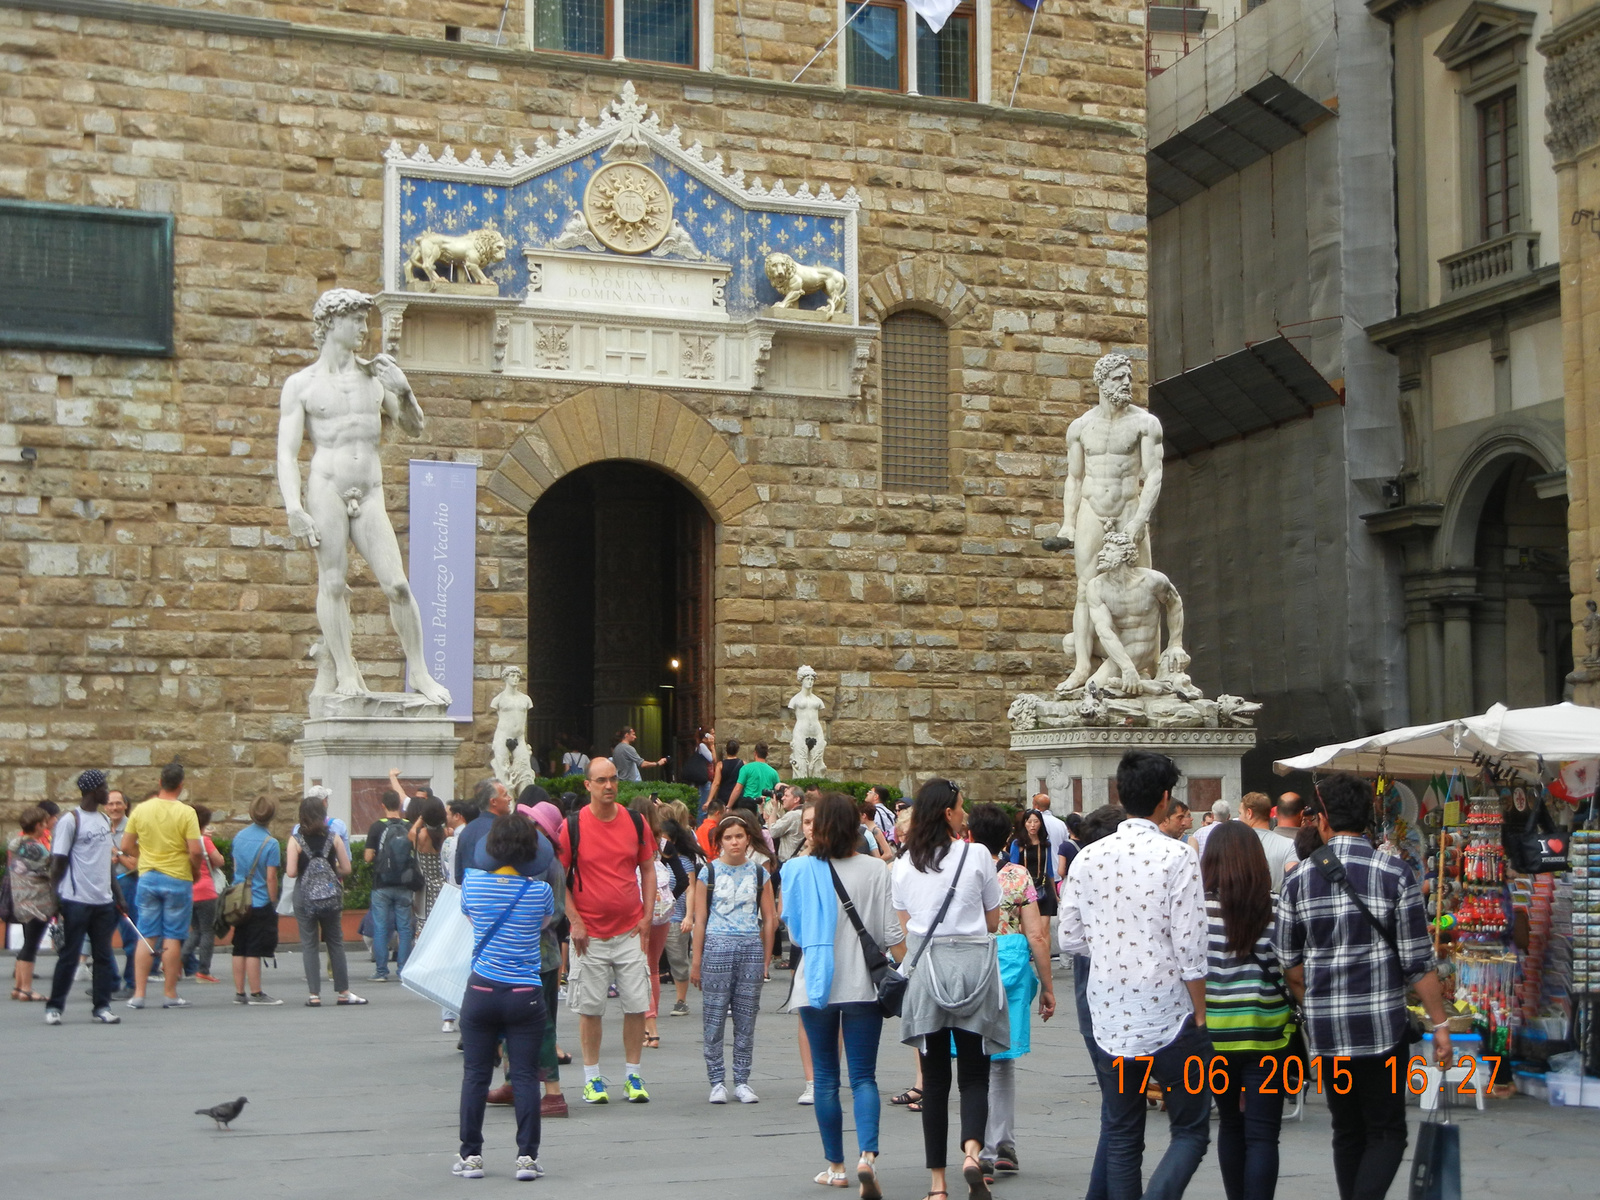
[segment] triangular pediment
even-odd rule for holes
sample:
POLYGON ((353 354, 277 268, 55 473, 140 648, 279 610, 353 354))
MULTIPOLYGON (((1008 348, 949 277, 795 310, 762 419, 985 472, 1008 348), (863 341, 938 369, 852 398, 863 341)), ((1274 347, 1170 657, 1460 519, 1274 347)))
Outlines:
POLYGON ((1477 0, 1467 7, 1434 54, 1450 69, 1455 70, 1512 42, 1531 36, 1536 16, 1534 12, 1481 0, 1477 0))
MULTIPOLYGON (((408 152, 396 141, 385 154, 389 238, 385 249, 386 289, 402 291, 417 284, 417 270, 405 265, 418 236, 446 237, 499 235, 504 255, 483 268, 499 297, 522 297, 537 289, 537 267, 526 259, 531 250, 724 270, 726 309, 730 315, 751 316, 782 299, 765 272, 768 255, 788 254, 801 263, 855 276, 855 230, 860 201, 853 187, 836 196, 829 184, 793 186, 726 168, 721 154, 712 154, 645 107, 629 82, 593 123, 581 118, 575 128, 488 157, 475 148, 462 159, 448 145, 436 156, 425 144, 408 152)), ((798 307, 808 310, 824 302, 822 296, 808 294, 798 307)))

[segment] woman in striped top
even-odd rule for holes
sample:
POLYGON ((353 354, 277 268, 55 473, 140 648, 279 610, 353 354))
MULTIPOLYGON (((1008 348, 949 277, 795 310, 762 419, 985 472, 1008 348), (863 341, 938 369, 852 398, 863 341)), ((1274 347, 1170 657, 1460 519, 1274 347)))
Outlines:
POLYGON ((555 914, 552 887, 541 878, 521 877, 513 864, 528 864, 539 856, 539 836, 533 824, 519 812, 497 816, 484 841, 483 850, 492 869, 468 869, 463 877, 461 907, 473 925, 474 950, 460 1021, 464 1059, 459 1121, 460 1151, 452 1172, 461 1178, 483 1177, 483 1117, 499 1039, 504 1038, 516 1114, 518 1153, 513 1172, 519 1181, 539 1178, 540 1094, 537 1070, 547 1011, 540 973, 540 933, 555 914))
MULTIPOLYGON (((1219 822, 1207 840, 1202 863, 1208 918, 1207 1023, 1215 1051, 1226 1059, 1226 1086, 1214 1092, 1219 1108, 1218 1158, 1227 1200, 1273 1200, 1279 1168, 1278 1146, 1284 1095, 1282 1067, 1292 1030, 1291 1011, 1273 946, 1273 913, 1271 884, 1265 852, 1254 830, 1240 822, 1219 822)), ((1220 1072, 1212 1074, 1213 1082, 1221 1082, 1220 1072)))

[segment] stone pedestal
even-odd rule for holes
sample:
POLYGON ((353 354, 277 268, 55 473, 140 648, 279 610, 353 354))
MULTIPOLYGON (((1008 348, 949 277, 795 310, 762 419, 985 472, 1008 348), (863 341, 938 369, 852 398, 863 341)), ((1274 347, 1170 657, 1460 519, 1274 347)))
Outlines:
POLYGON ((1142 749, 1167 754, 1183 773, 1173 795, 1201 811, 1220 797, 1235 805, 1242 791, 1241 759, 1257 742, 1253 728, 1160 729, 1115 727, 1082 727, 1032 730, 1012 733, 1011 749, 1026 756, 1024 798, 1045 790, 1052 798, 1051 810, 1060 816, 1076 811, 1087 813, 1115 800, 1115 770, 1125 750, 1142 749))
POLYGON ((330 790, 329 815, 345 821, 357 837, 381 814, 381 793, 387 787, 390 768, 396 768, 409 786, 428 785, 442 800, 454 799, 455 754, 462 740, 455 736, 455 723, 446 716, 445 705, 433 704, 414 694, 375 694, 352 697, 314 696, 302 738, 296 744, 303 758, 305 788, 318 784, 330 790))

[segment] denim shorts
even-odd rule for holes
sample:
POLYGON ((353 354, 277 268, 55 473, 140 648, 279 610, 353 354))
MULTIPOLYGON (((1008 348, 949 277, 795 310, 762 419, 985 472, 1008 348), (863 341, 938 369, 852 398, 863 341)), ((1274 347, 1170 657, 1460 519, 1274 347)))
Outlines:
POLYGON ((176 939, 181 943, 187 936, 190 928, 193 899, 193 886, 190 881, 177 879, 154 870, 141 873, 138 890, 138 930, 143 937, 152 941, 162 938, 176 939))

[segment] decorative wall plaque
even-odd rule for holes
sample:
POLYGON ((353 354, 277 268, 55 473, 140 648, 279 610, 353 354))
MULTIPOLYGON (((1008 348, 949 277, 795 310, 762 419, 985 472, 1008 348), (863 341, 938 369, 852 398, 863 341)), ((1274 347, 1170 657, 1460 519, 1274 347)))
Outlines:
POLYGON ((604 245, 620 252, 634 254, 647 252, 657 246, 667 234, 672 224, 673 199, 664 182, 650 169, 637 163, 621 162, 604 166, 594 174, 584 194, 584 211, 590 228, 604 245))
POLYGON ((0 346, 34 347, 134 355, 166 356, 173 353, 173 218, 167 214, 30 202, 0 201, 0 244, 5 244, 10 262, 10 285, 0 292, 0 346))

